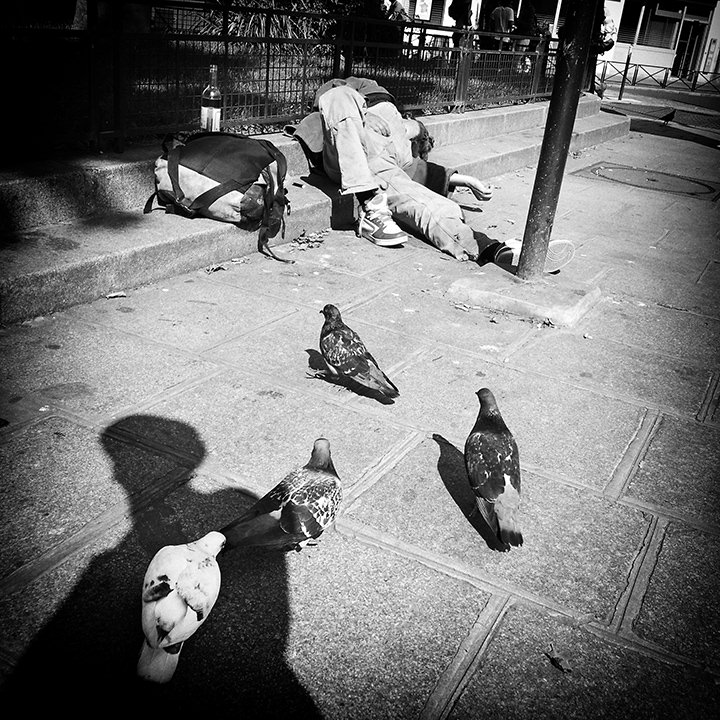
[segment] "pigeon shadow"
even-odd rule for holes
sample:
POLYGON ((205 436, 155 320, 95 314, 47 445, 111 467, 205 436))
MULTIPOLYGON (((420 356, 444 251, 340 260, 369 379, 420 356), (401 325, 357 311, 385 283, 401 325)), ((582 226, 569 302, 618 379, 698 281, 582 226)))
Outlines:
POLYGON ((469 483, 465 466, 464 453, 453 444, 441 435, 435 433, 431 436, 439 446, 440 454, 437 464, 438 472, 448 492, 453 500, 470 524, 485 541, 489 548, 496 551, 504 552, 508 549, 499 539, 478 511, 475 500, 475 496, 469 483))
POLYGON ((370 398, 382 404, 387 405, 394 404, 394 399, 386 396, 379 391, 375 391, 360 384, 351 379, 335 375, 329 370, 321 353, 311 348, 307 348, 306 351, 308 355, 308 366, 312 372, 308 372, 308 376, 314 379, 320 379, 330 384, 345 388, 347 390, 357 395, 370 398))
POLYGON ((118 714, 147 712, 150 707, 174 716, 195 712, 241 714, 245 717, 283 717, 289 707, 297 717, 322 718, 320 711, 284 659, 290 622, 285 553, 219 558, 222 576, 220 595, 205 624, 184 644, 176 673, 167 684, 154 684, 138 679, 135 669, 142 641, 140 592, 145 571, 155 552, 165 545, 188 542, 228 523, 255 500, 234 489, 205 493, 193 489, 191 480, 205 455, 205 445, 195 430, 185 423, 150 415, 130 415, 103 429, 98 440, 113 464, 114 479, 126 493, 127 510, 121 524, 110 525, 98 540, 68 559, 59 571, 53 569, 20 592, 34 597, 32 626, 41 627, 2 684, 2 700, 16 700, 25 709, 67 710, 80 717, 93 715, 106 706, 118 714), (91 556, 79 579, 47 620, 44 615, 75 565, 83 566, 83 553, 91 556))

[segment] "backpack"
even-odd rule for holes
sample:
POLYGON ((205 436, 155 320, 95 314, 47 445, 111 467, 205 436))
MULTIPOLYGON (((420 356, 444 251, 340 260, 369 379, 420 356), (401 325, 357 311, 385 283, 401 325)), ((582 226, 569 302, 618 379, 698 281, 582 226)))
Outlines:
POLYGON ((163 153, 155 162, 155 190, 146 203, 144 213, 150 213, 155 199, 169 213, 191 218, 200 216, 234 224, 246 230, 259 229, 258 250, 284 262, 294 262, 279 257, 270 250, 267 242, 281 230, 284 239, 285 227, 284 214, 289 205, 284 185, 287 163, 284 154, 268 140, 222 132, 199 132, 182 139, 177 136, 167 135, 162 144, 163 153))

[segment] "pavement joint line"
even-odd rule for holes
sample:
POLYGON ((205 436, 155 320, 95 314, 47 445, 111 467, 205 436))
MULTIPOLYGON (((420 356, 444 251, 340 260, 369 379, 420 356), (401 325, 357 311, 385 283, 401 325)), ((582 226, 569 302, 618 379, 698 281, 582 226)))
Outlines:
POLYGON ((697 413, 692 411, 683 411, 673 407, 648 402, 647 398, 636 398, 623 394, 612 392, 606 387, 599 383, 579 383, 563 377, 527 368, 518 367, 507 363, 505 367, 514 371, 528 375, 536 375, 545 379, 552 380, 577 389, 593 393, 605 398, 615 400, 640 409, 653 409, 665 415, 682 419, 695 418, 697 413))
POLYGON ((660 523, 657 517, 651 517, 647 527, 645 536, 640 548, 636 554, 626 579, 626 586, 617 601, 607 628, 614 634, 630 631, 637 616, 657 558, 657 550, 651 554, 652 561, 649 570, 643 568, 652 548, 657 546, 657 534, 663 535, 667 523, 660 523))
MULTIPOLYGON (((227 371, 226 367, 217 367, 221 363, 213 362, 217 366, 211 370, 189 378, 159 392, 134 405, 130 405, 115 411, 108 419, 108 424, 120 418, 146 411, 150 411, 155 407, 165 401, 174 398, 207 382, 227 371)), ((205 362, 212 362, 188 352, 183 354, 196 359, 201 359, 205 362)))
POLYGON ((670 651, 651 641, 640 638, 632 633, 626 634, 619 634, 610 632, 604 627, 592 622, 584 626, 587 631, 604 641, 636 652, 667 664, 685 666, 700 669, 717 676, 717 672, 707 667, 705 663, 690 657, 670 651))
POLYGON ((713 418, 717 410, 720 397, 720 379, 717 372, 713 372, 709 381, 702 404, 696 416, 697 421, 705 424, 712 425, 717 424, 711 420, 708 423, 708 417, 713 418))
POLYGON ((697 279, 695 284, 700 284, 704 275, 708 272, 713 265, 719 263, 715 258, 710 258, 703 269, 700 273, 697 279))
POLYGON ((626 635, 633 632, 633 626, 639 616, 645 596, 661 550, 669 523, 666 518, 652 518, 649 530, 641 551, 638 557, 639 563, 636 570, 634 565, 628 594, 616 618, 614 618, 612 626, 616 633, 626 635))
MULTIPOLYGON (((512 584, 499 581, 480 571, 469 567, 451 557, 428 551, 403 541, 388 533, 366 525, 356 520, 346 517, 340 517, 336 523, 336 528, 342 534, 364 543, 421 563, 437 571, 468 583, 490 594, 503 594, 512 596, 529 604, 574 620, 582 624, 587 621, 587 614, 562 605, 549 598, 544 598, 512 584)), ((483 548, 483 541, 479 537, 479 548, 483 548)), ((488 553, 496 552, 487 548, 488 553)))
POLYGON ((720 536, 720 524, 707 522, 689 514, 673 510, 664 506, 646 502, 632 497, 623 497, 618 501, 621 505, 635 509, 671 521, 681 522, 692 528, 711 535, 720 536))
POLYGON ((379 460, 364 470, 360 477, 344 495, 344 511, 349 510, 352 506, 363 494, 369 490, 393 468, 410 452, 420 444, 425 438, 425 434, 413 430, 411 433, 402 438, 389 448, 379 460))
POLYGON ((647 451, 650 444, 657 433, 662 423, 662 415, 656 410, 647 409, 643 415, 634 435, 626 447, 609 480, 603 490, 603 494, 612 500, 618 500, 624 493, 647 451))
MULTIPOLYGON (((198 463, 198 456, 186 452, 177 448, 127 430, 112 427, 118 419, 103 426, 97 426, 98 433, 117 441, 160 455, 171 458, 184 465, 188 470, 196 467, 198 463)), ((115 416, 121 420, 129 415, 115 416)), ((130 413, 131 417, 137 413, 130 413)))
POLYGON ((28 562, 0 580, 0 594, 8 596, 20 591, 28 585, 55 569, 127 518, 132 517, 141 508, 166 495, 187 482, 187 467, 172 469, 160 478, 155 478, 153 483, 134 493, 130 493, 123 501, 118 502, 84 524, 80 529, 64 540, 53 546, 36 558, 28 562))
POLYGON ((32 417, 22 421, 11 423, 5 427, 0 429, 0 445, 11 440, 16 435, 31 427, 42 423, 51 418, 58 418, 63 419, 80 426, 89 429, 97 429, 98 423, 88 419, 84 416, 67 410, 61 407, 52 406, 48 403, 46 404, 52 408, 46 412, 39 411, 32 417))
POLYGON ((252 337, 265 331, 299 314, 300 310, 298 307, 294 307, 289 312, 266 322, 232 336, 224 339, 211 345, 208 345, 195 351, 205 359, 215 363, 215 360, 203 357, 207 354, 232 344, 243 338, 252 337))
MULTIPOLYGON (((349 314, 354 311, 365 306, 376 299, 380 298, 387 295, 397 288, 394 284, 385 285, 383 284, 374 291, 366 293, 349 302, 344 308, 339 308, 342 314, 348 313, 349 314)), ((376 326, 385 329, 384 326, 376 326)), ((370 323, 364 323, 368 325, 373 325, 370 323)), ((361 318, 357 319, 362 322, 361 318)))
POLYGON ((482 661, 503 620, 505 614, 512 604, 512 600, 506 595, 491 595, 469 632, 460 645, 452 661, 444 670, 430 694, 417 720, 445 720, 482 661))

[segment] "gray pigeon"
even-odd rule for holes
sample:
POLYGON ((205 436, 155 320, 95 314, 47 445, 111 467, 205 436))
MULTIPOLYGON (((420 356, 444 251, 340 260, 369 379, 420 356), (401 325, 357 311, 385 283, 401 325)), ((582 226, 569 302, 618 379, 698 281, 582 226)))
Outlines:
POLYGON ((399 396, 399 391, 380 368, 357 333, 343 323, 338 307, 328 303, 321 311, 325 318, 320 335, 320 350, 328 368, 333 375, 353 381, 374 392, 391 399, 399 396))
POLYGON ((320 536, 334 521, 342 501, 342 486, 332 461, 329 440, 319 437, 315 442, 310 459, 306 465, 291 472, 245 513, 220 531, 227 537, 226 550, 251 546, 284 551, 293 549, 298 551, 320 536))
POLYGON ((466 440, 465 449, 465 464, 469 481, 476 498, 476 506, 484 519, 503 545, 503 550, 508 550, 510 546, 522 546, 523 539, 518 520, 521 490, 521 480, 518 448, 515 440, 502 418, 493 394, 488 388, 482 388, 476 393, 480 402, 480 408, 475 424, 466 440))

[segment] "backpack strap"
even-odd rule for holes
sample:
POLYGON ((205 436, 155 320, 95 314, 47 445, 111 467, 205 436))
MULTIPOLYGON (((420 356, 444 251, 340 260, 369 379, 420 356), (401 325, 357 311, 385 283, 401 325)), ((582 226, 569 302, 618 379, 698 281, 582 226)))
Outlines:
POLYGON ((234 190, 243 192, 242 184, 236 180, 231 179, 212 188, 199 195, 188 207, 192 211, 198 211, 210 207, 217 199, 234 190))

